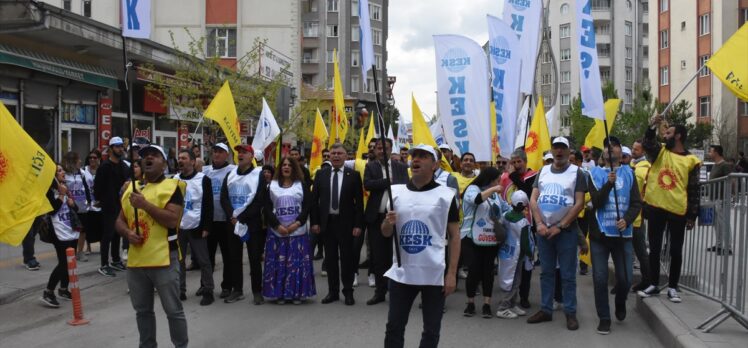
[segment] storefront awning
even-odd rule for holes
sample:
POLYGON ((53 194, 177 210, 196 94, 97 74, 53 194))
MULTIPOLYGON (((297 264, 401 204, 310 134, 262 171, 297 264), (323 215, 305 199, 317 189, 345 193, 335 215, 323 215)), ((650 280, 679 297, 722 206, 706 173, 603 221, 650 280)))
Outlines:
POLYGON ((0 64, 6 64, 18 66, 86 83, 102 87, 118 90, 118 82, 115 73, 106 69, 92 65, 84 64, 61 58, 55 57, 41 53, 12 47, 4 44, 0 44, 0 64))

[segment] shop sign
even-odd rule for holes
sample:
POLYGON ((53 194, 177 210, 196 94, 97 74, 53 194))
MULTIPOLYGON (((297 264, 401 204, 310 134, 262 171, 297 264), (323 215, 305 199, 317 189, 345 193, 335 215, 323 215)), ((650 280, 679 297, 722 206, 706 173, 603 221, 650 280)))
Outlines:
POLYGON ((103 149, 104 147, 108 146, 112 131, 112 99, 109 97, 101 97, 99 103, 99 120, 98 124, 99 144, 99 149, 103 149))
POLYGON ((149 127, 147 128, 142 130, 137 128, 134 129, 134 133, 133 138, 142 137, 147 139, 151 139, 151 127, 149 127))
POLYGON ((180 149, 189 148, 190 143, 189 138, 189 130, 187 124, 182 123, 178 129, 178 148, 180 149))

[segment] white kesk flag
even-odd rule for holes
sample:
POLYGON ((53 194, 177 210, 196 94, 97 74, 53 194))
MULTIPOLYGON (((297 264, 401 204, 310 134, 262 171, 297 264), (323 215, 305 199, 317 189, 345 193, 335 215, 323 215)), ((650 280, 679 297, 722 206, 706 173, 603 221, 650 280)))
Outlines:
POLYGON ((553 107, 546 112, 546 120, 548 129, 550 134, 555 134, 558 132, 555 132, 553 127, 555 126, 554 121, 555 123, 555 114, 556 106, 554 105, 553 107))
POLYGON ((530 111, 529 102, 530 96, 526 97, 522 106, 516 120, 517 126, 515 142, 514 149, 516 149, 524 146, 525 144, 527 133, 529 117, 529 109, 530 111))
POLYGON ((504 0, 503 19, 505 23, 509 24, 512 29, 517 35, 520 41, 523 50, 522 55, 520 92, 527 94, 532 93, 538 47, 540 40, 539 36, 540 30, 542 5, 541 0, 504 0))
POLYGON ((122 18, 122 36, 127 37, 145 39, 149 39, 151 30, 151 0, 121 0, 122 10, 121 8, 122 18))
POLYGON ((400 148, 407 147, 409 142, 408 135, 408 130, 403 117, 399 117, 398 126, 398 132, 396 141, 395 141, 400 148))
POLYGON ((490 116, 496 118, 496 132, 498 136, 501 157, 510 158, 515 143, 516 131, 516 122, 513 122, 516 118, 519 101, 520 66, 521 60, 521 47, 516 35, 511 27, 495 16, 487 15, 489 31, 489 52, 492 78, 491 85, 496 114, 490 116))
POLYGON ((363 79, 364 89, 367 87, 367 73, 375 62, 372 37, 371 35, 370 18, 368 0, 359 0, 359 17, 360 29, 361 51, 361 66, 363 79))
POLYGON ((261 114, 258 121, 253 141, 251 145, 253 149, 264 151, 266 147, 270 145, 280 133, 280 129, 264 97, 263 100, 263 106, 261 114))
POLYGON ((389 128, 388 126, 387 137, 387 138, 393 141, 393 146, 392 153, 399 153, 400 149, 399 143, 397 142, 395 137, 391 126, 389 128))
POLYGON ((582 114, 589 117, 598 119, 605 120, 604 103, 601 86, 601 82, 597 51, 594 25, 594 21, 591 12, 591 4, 592 0, 576 0, 577 14, 576 18, 577 22, 577 40, 579 44, 580 82, 582 105, 582 114))
POLYGON ((439 118, 436 119, 432 121, 434 122, 429 126, 429 130, 431 134, 437 145, 441 145, 446 143, 446 138, 444 133, 444 129, 439 118))
POLYGON ((491 136, 489 115, 490 111, 488 106, 490 101, 488 75, 488 62, 483 48, 473 40, 463 36, 453 35, 434 35, 436 68, 438 104, 447 141, 451 145, 461 154, 467 152, 475 154, 476 161, 491 161, 491 136))

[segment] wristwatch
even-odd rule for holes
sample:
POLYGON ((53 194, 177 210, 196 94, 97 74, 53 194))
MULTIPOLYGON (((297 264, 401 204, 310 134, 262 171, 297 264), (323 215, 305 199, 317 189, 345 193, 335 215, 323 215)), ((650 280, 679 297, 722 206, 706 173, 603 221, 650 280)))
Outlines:
POLYGON ((559 221, 558 226, 561 229, 565 229, 569 227, 568 223, 567 225, 565 225, 560 222, 559 221))

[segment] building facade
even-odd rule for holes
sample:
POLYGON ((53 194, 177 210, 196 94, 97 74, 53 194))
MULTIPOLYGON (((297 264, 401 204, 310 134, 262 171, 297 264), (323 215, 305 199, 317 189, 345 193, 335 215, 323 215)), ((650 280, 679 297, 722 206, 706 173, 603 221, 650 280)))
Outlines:
POLYGON ((652 24, 649 29, 649 35, 652 39, 652 49, 656 52, 649 61, 650 66, 649 77, 652 82, 654 95, 662 102, 671 102, 685 86, 682 94, 677 99, 691 101, 695 122, 711 122, 714 126, 714 141, 724 146, 728 156, 736 156, 738 150, 748 152, 748 103, 739 100, 705 67, 701 69, 704 64, 748 19, 748 0, 726 0, 722 1, 700 0, 655 0, 649 15, 649 20, 652 24), (690 79, 696 80, 689 84, 690 79))

